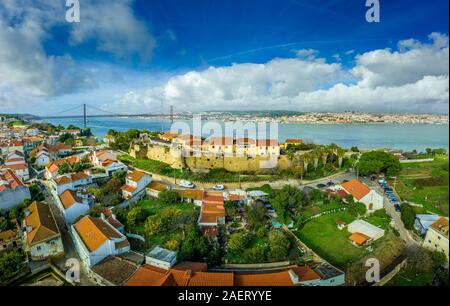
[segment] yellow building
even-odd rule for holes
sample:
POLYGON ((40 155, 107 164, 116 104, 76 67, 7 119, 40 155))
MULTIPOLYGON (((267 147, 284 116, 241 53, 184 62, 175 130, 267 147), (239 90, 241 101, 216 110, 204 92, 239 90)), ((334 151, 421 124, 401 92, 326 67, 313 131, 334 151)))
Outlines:
POLYGON ((430 226, 428 230, 424 241, 423 246, 431 250, 441 252, 445 254, 448 261, 449 257, 449 222, 448 218, 442 217, 436 221, 432 224, 430 226))

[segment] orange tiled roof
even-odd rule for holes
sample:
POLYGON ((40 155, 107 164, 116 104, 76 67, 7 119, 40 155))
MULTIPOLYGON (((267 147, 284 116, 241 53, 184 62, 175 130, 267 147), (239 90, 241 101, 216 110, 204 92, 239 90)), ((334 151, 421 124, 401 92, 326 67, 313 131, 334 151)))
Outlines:
POLYGON ((159 182, 153 181, 146 187, 149 189, 160 191, 163 191, 167 189, 167 185, 164 184, 159 182))
POLYGON ((0 180, 8 183, 0 185, 0 192, 7 189, 15 189, 15 188, 24 186, 23 182, 17 176, 12 170, 8 169, 0 169, 0 180))
POLYGON ((59 230, 56 223, 50 208, 49 205, 37 202, 33 202, 27 209, 29 214, 25 219, 25 223, 27 227, 31 227, 31 231, 27 235, 27 240, 30 245, 36 244, 49 239, 60 235, 59 230))
POLYGON ((139 182, 145 175, 145 173, 140 171, 136 171, 135 169, 135 171, 128 173, 127 178, 128 179, 135 182, 139 182))
POLYGON ((279 144, 278 140, 274 139, 261 139, 263 140, 258 139, 256 143, 257 146, 278 146, 279 144))
POLYGON ((23 164, 14 164, 5 166, 3 167, 8 168, 15 171, 18 170, 26 170, 28 169, 28 165, 25 163, 21 163, 23 164))
POLYGON ((66 176, 60 176, 55 179, 55 183, 58 185, 63 185, 68 184, 72 182, 71 178, 70 178, 66 176))
POLYGON ((123 185, 121 188, 122 190, 127 192, 132 193, 137 189, 137 187, 129 185, 123 185))
POLYGON ((448 237, 449 235, 449 221, 447 218, 443 217, 440 218, 430 225, 430 227, 431 227, 440 233, 448 237))
POLYGON ((82 200, 78 197, 74 191, 70 190, 65 190, 60 196, 61 203, 62 203, 65 209, 66 209, 70 208, 73 204, 78 203, 82 203, 82 200))
POLYGON ((90 176, 82 172, 79 173, 71 174, 71 178, 73 182, 85 179, 88 179, 89 177, 90 176))
POLYGON ((78 221, 74 226, 77 232, 83 241, 88 250, 92 252, 96 250, 107 241, 115 238, 117 239, 122 238, 122 235, 118 232, 110 225, 106 222, 100 219, 89 216, 85 216, 85 217, 78 221))
POLYGON ((286 139, 285 142, 285 144, 302 144, 304 142, 303 139, 286 139))
POLYGON ((274 286, 292 286, 294 285, 288 272, 286 271, 277 272, 260 274, 235 274, 234 281, 234 286, 257 286, 261 287, 274 286))
POLYGON ((353 242, 360 246, 361 246, 367 241, 371 238, 361 233, 355 232, 351 236, 350 235, 348 239, 353 242))
POLYGON ((364 184, 355 179, 351 180, 351 181, 341 184, 342 189, 343 188, 354 197, 358 200, 360 200, 367 195, 370 191, 370 189, 364 184))
POLYGON ((184 190, 174 190, 181 196, 179 197, 186 198, 201 201, 203 198, 203 190, 195 189, 186 189, 184 190))
POLYGON ((291 268, 291 269, 298 277, 300 281, 306 281, 317 280, 321 279, 321 276, 312 269, 309 267, 305 265, 306 266, 296 266, 291 268))

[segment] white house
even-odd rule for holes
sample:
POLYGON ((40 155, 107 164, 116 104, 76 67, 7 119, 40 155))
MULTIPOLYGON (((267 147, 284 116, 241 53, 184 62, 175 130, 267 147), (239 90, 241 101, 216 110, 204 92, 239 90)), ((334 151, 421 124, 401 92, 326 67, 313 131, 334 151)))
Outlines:
POLYGON ((43 167, 51 162, 51 158, 49 152, 45 150, 42 150, 38 152, 36 156, 36 165, 40 167, 43 167))
POLYGON ((22 181, 12 170, 8 169, 0 169, 0 211, 6 211, 13 207, 17 206, 25 200, 31 198, 29 189, 22 181))
POLYGON ((55 192, 60 196, 64 191, 69 190, 74 190, 79 187, 86 186, 92 183, 92 177, 84 173, 77 173, 73 174, 68 174, 57 177, 51 181, 52 187, 55 192))
POLYGON ((432 224, 440 218, 440 216, 432 214, 417 214, 416 217, 414 226, 417 231, 424 235, 427 233, 428 229, 430 226, 432 224))
POLYGON ((12 170, 14 173, 24 181, 26 181, 30 179, 28 165, 25 160, 23 153, 19 151, 12 151, 7 155, 3 168, 7 168, 12 170))
POLYGON ((378 193, 359 181, 355 179, 348 182, 341 184, 341 188, 347 192, 348 194, 352 195, 355 201, 365 204, 367 209, 367 212, 370 213, 383 208, 383 196, 378 193))
POLYGON ((368 240, 373 241, 375 241, 379 239, 384 236, 385 232, 384 230, 369 223, 363 220, 356 220, 354 221, 348 225, 348 232, 352 234, 363 234, 363 235, 368 237, 368 240))
POLYGON ((49 205, 43 203, 33 202, 25 211, 25 218, 24 223, 25 231, 24 235, 26 250, 29 253, 32 260, 41 260, 49 258, 55 258, 64 256, 64 249, 60 233, 54 217, 49 205))
POLYGON ((99 218, 94 218, 90 216, 86 216, 71 226, 71 233, 75 247, 79 255, 82 262, 85 266, 90 268, 104 259, 108 256, 113 255, 117 255, 130 251, 130 245, 126 237, 111 225, 107 222, 99 218))
POLYGON ((150 175, 147 174, 143 172, 134 170, 136 171, 129 172, 126 178, 126 182, 124 186, 122 186, 122 192, 123 196, 125 199, 129 199, 140 193, 143 190, 150 184, 152 179, 151 179, 150 175))
POLYGON ((146 264, 158 267, 163 269, 168 270, 176 264, 177 256, 177 252, 166 249, 159 246, 155 246, 150 252, 146 254, 145 258, 146 260, 146 264))
POLYGON ((433 251, 439 252, 445 255, 449 262, 449 219, 445 217, 441 217, 430 225, 423 243, 424 247, 433 251))
POLYGON ((62 192, 57 201, 58 207, 63 214, 67 224, 72 224, 75 219, 89 211, 90 207, 87 197, 83 197, 72 190, 66 190, 62 192))
POLYGON ((128 167, 117 159, 117 155, 115 153, 108 151, 96 151, 92 153, 91 158, 92 163, 94 167, 100 168, 105 170, 105 172, 109 175, 116 171, 127 171, 128 167))

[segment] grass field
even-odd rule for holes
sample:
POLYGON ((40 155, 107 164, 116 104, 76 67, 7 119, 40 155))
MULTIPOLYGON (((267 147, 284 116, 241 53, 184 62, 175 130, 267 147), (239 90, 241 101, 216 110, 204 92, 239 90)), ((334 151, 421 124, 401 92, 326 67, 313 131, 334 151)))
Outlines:
POLYGON ((429 162, 413 164, 403 164, 401 172, 397 181, 396 189, 400 197, 405 201, 421 204, 429 211, 442 215, 449 216, 449 192, 448 167, 449 165, 448 156, 435 157, 435 162, 429 162))
POLYGON ((349 233, 347 229, 339 230, 336 225, 336 221, 340 220, 344 221, 348 224, 355 220, 347 211, 343 211, 316 218, 305 224, 298 234, 301 241, 316 252, 321 257, 340 268, 344 268, 350 263, 355 261, 364 256, 365 253, 364 248, 359 248, 350 243, 348 239, 349 233))
POLYGON ((434 278, 434 274, 432 273, 421 273, 419 274, 409 270, 403 270, 398 273, 393 279, 386 284, 386 286, 429 286, 432 282, 434 278))

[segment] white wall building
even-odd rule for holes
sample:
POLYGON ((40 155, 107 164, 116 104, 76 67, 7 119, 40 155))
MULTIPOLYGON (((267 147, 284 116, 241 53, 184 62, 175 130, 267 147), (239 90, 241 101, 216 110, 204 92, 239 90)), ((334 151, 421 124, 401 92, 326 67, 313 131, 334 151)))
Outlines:
POLYGON ((369 187, 355 179, 341 185, 342 189, 346 191, 347 193, 352 195, 355 201, 365 204, 368 213, 371 213, 377 210, 383 209, 383 203, 384 201, 383 196, 378 193, 374 190, 370 189, 369 187))
POLYGON ((86 216, 71 227, 71 233, 75 247, 79 255, 83 265, 90 268, 104 259, 108 256, 113 255, 118 255, 126 252, 130 250, 130 245, 126 237, 111 225, 103 220, 98 218, 94 218, 90 216, 86 216))

